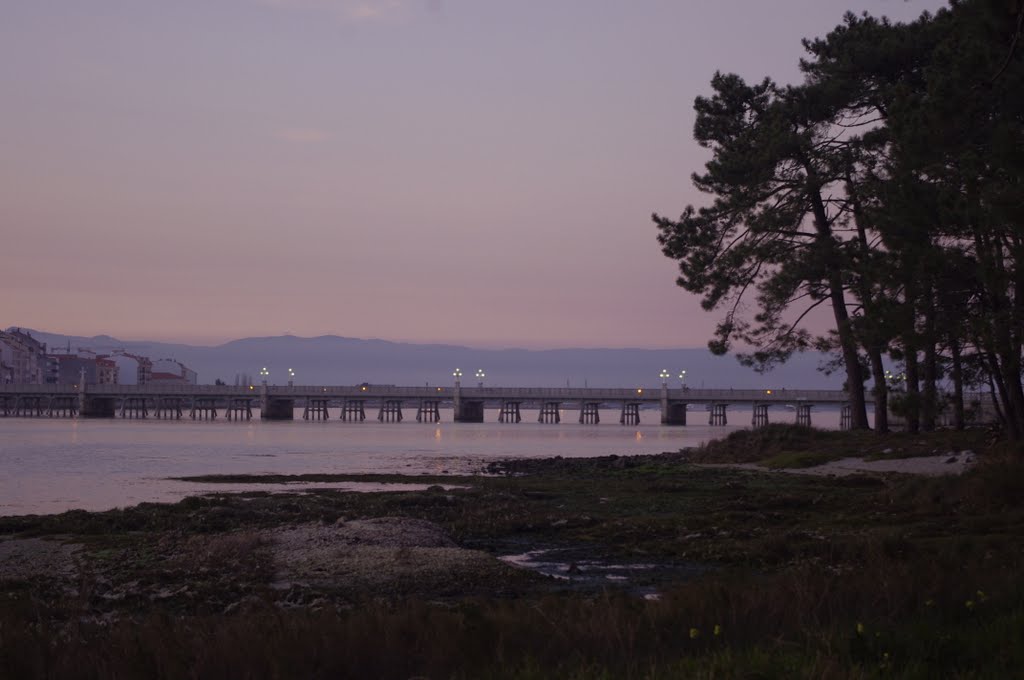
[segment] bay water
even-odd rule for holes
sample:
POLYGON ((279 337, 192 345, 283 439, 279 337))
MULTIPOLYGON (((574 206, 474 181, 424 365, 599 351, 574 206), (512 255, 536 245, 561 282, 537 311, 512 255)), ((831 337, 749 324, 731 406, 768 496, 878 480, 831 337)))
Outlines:
MULTIPOLYGON (((659 410, 642 410, 640 425, 620 425, 618 409, 601 410, 599 425, 578 424, 578 410, 563 410, 561 424, 538 424, 536 410, 524 410, 522 423, 497 423, 497 410, 487 410, 484 423, 453 423, 451 410, 441 410, 441 423, 417 423, 414 410, 406 412, 402 423, 378 423, 369 410, 366 422, 341 422, 335 409, 327 421, 303 421, 299 410, 294 421, 225 421, 92 419, 0 418, 0 515, 49 514, 73 509, 102 510, 148 502, 175 502, 188 495, 253 489, 278 490, 319 486, 307 483, 283 485, 217 484, 179 481, 172 478, 202 475, 340 473, 353 474, 454 475, 480 472, 490 461, 511 458, 653 454, 695 446, 751 424, 750 408, 729 407, 729 426, 710 426, 705 411, 690 411, 687 426, 661 426, 659 410)), ((837 428, 839 411, 814 411, 815 427, 837 428)), ((771 422, 794 422, 794 413, 782 409, 769 411, 771 422)), ((340 488, 411 488, 400 485, 329 484, 318 485, 340 488)))

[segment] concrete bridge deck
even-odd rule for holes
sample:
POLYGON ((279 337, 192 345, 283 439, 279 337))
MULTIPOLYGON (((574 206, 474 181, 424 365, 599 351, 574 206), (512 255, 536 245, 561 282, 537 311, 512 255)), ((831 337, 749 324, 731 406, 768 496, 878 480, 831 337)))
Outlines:
MULTIPOLYGON (((563 411, 579 410, 579 423, 599 424, 601 409, 621 408, 620 424, 639 425, 641 409, 657 405, 663 425, 686 425, 691 405, 706 405, 711 425, 728 425, 728 408, 736 406, 751 407, 753 427, 768 425, 771 406, 784 406, 796 411, 796 424, 810 425, 814 406, 841 407, 840 428, 850 426, 849 398, 844 390, 689 388, 671 388, 667 384, 651 387, 491 387, 374 385, 347 385, 0 385, 0 417, 101 418, 143 419, 148 418, 211 420, 221 416, 228 420, 251 420, 255 414, 265 420, 293 420, 299 407, 305 420, 328 420, 333 409, 341 420, 367 420, 367 408, 378 408, 377 419, 383 422, 402 422, 404 410, 416 409, 416 421, 440 422, 440 406, 453 409, 455 422, 483 422, 485 409, 499 409, 498 422, 521 423, 523 408, 539 410, 539 423, 560 423, 563 411)), ((982 392, 965 395, 979 422, 992 421, 991 396, 982 392)))
MULTIPOLYGON (((818 404, 846 404, 849 398, 843 390, 812 390, 704 389, 647 387, 621 388, 588 387, 584 388, 409 386, 375 385, 321 386, 275 386, 151 385, 87 385, 85 392, 91 396, 136 397, 170 396, 228 398, 258 397, 264 392, 272 398, 385 399, 452 399, 457 390, 463 398, 493 401, 517 399, 527 402, 539 402, 553 400, 572 402, 590 401, 655 403, 661 400, 665 391, 670 400, 697 403, 749 404, 753 403, 792 404, 803 402, 818 404)), ((0 385, 0 397, 20 395, 77 395, 82 390, 76 385, 10 385, 0 385)))
MULTIPOLYGON (((328 420, 328 409, 340 409, 341 420, 366 420, 366 407, 378 407, 377 419, 383 422, 402 422, 404 409, 415 408, 418 421, 439 422, 441 404, 453 409, 456 422, 483 422, 485 408, 499 408, 498 422, 522 422, 522 405, 539 409, 539 422, 560 423, 562 410, 579 408, 579 423, 598 424, 600 408, 621 407, 621 424, 634 425, 640 423, 640 408, 659 405, 662 425, 686 425, 690 405, 706 405, 710 425, 726 425, 729 406, 749 406, 752 412, 751 426, 768 425, 771 406, 787 406, 796 411, 796 423, 810 425, 814 406, 841 406, 840 427, 849 426, 848 394, 841 390, 672 388, 668 386, 617 388, 594 387, 570 388, 526 387, 464 387, 457 383, 451 386, 403 386, 366 384, 339 386, 254 385, 250 386, 184 385, 0 385, 0 416, 129 418, 216 419, 219 414, 230 420, 250 420, 257 409, 259 417, 270 420, 293 420, 296 408, 303 408, 303 419, 328 420)), ((981 405, 991 401, 990 394, 967 394, 968 401, 981 405)))

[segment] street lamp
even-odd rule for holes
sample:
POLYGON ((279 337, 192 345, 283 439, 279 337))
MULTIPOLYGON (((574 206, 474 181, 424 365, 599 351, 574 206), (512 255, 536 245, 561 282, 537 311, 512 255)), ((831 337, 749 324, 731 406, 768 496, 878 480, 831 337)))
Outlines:
POLYGON ((475 374, 478 381, 478 387, 483 387, 483 380, 485 376, 483 369, 478 369, 475 374))
POLYGON ((295 376, 295 371, 291 368, 287 368, 289 380, 288 381, 288 386, 291 387, 293 386, 293 380, 295 376))
POLYGON ((669 372, 663 368, 659 374, 660 379, 661 377, 663 387, 667 385, 667 381, 670 376, 669 372))
POLYGON ((263 384, 266 385, 268 379, 269 373, 268 368, 264 367, 259 371, 263 384))
POLYGON ((681 382, 681 388, 685 390, 686 388, 685 382, 686 376, 686 370, 681 370, 679 374, 679 378, 681 382))
POLYGON ((460 382, 460 378, 462 377, 463 373, 460 368, 456 368, 452 374, 455 379, 455 386, 459 388, 460 382))

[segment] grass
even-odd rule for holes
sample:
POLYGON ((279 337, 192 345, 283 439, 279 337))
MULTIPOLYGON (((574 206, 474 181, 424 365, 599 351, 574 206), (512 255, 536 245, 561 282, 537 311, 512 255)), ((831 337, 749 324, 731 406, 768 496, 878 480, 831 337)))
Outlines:
MULTIPOLYGON (((112 512, 0 518, 0 534, 53 537, 83 543, 85 571, 73 597, 45 581, 0 582, 0 677, 110 677, 751 678, 1012 677, 1024 663, 1024 583, 1024 463, 1001 445, 984 448, 986 432, 957 445, 977 451, 982 463, 963 477, 857 476, 837 479, 691 466, 678 455, 520 461, 493 470, 504 475, 444 479, 469 488, 361 494, 321 490, 302 495, 257 493, 191 498, 174 505, 144 505, 112 512), (643 600, 629 587, 568 588, 563 582, 526 578, 457 594, 425 584, 410 593, 313 591, 300 607, 271 586, 275 575, 260 531, 272 527, 381 515, 428 519, 446 528, 461 545, 500 554, 538 546, 567 547, 583 558, 701 566, 697 571, 654 570, 643 585, 662 594, 658 601, 643 600), (128 583, 132 597, 110 601, 128 583)), ((833 436, 802 429, 758 433, 707 448, 735 457, 744 440, 758 456, 798 456, 833 436)), ((946 434, 872 441, 871 446, 931 451, 952 445, 946 434)), ((836 435, 835 453, 856 450, 861 435, 836 435)))
POLYGON ((896 459, 986 451, 998 442, 998 434, 988 429, 980 428, 961 431, 950 430, 924 434, 900 432, 880 436, 872 432, 839 432, 785 424, 771 424, 761 428, 735 431, 723 439, 715 440, 685 452, 687 461, 698 463, 757 463, 773 469, 810 467, 849 457, 859 457, 867 460, 896 459))

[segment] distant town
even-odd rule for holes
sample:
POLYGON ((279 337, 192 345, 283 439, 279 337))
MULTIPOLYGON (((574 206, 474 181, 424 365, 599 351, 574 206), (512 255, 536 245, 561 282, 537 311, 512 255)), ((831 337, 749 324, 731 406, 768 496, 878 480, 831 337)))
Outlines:
POLYGON ((67 346, 49 348, 28 331, 13 327, 0 332, 0 384, 76 384, 82 381, 86 384, 197 385, 197 373, 173 358, 151 358, 116 349, 107 354, 99 354, 88 348, 67 346))

